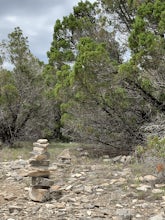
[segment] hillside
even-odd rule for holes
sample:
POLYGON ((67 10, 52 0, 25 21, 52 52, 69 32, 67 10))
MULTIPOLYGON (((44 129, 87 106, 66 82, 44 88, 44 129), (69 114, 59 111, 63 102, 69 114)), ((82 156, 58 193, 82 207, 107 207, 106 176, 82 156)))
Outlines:
POLYGON ((93 159, 86 156, 84 151, 80 151, 80 149, 70 148, 71 164, 60 164, 57 157, 51 161, 50 167, 54 169, 51 173, 50 177, 54 182, 54 190, 52 194, 52 199, 42 203, 34 202, 29 199, 28 191, 30 184, 30 177, 21 177, 20 171, 26 168, 29 160, 19 159, 12 161, 0 163, 0 181, 1 185, 0 200, 0 219, 3 220, 53 220, 55 219, 60 220, 79 220, 91 219, 98 220, 103 219, 122 220, 127 219, 140 220, 161 220, 165 219, 164 211, 165 209, 165 185, 164 178, 157 175, 153 161, 149 162, 139 163, 131 156, 120 156, 111 158, 104 156, 98 159, 93 159))

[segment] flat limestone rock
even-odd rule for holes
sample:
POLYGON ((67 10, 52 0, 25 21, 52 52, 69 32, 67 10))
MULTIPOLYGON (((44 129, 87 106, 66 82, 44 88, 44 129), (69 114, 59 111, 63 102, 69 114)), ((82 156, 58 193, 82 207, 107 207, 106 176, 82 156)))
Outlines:
POLYGON ((47 149, 45 148, 37 147, 33 147, 33 152, 36 154, 43 154, 47 152, 47 149))
POLYGON ((157 177, 152 175, 145 175, 143 178, 143 180, 148 182, 155 181, 156 181, 157 177))
POLYGON ((39 139, 38 138, 37 143, 43 144, 47 144, 48 142, 48 140, 46 139, 39 139))
POLYGON ((42 154, 36 154, 34 151, 30 153, 34 156, 30 159, 32 159, 38 161, 48 160, 50 157, 50 153, 46 152, 42 154))
POLYGON ((61 187, 58 185, 52 185, 50 189, 50 192, 59 191, 61 191, 61 187))
POLYGON ((48 160, 43 160, 39 161, 41 160, 29 159, 29 164, 32 166, 37 167, 42 166, 40 167, 44 166, 42 167, 48 167, 50 163, 50 161, 48 160))
POLYGON ((20 174, 21 176, 28 177, 26 176, 33 177, 49 177, 50 173, 51 172, 47 169, 38 169, 40 168, 33 169, 33 168, 30 170, 23 170, 20 174))
POLYGON ((44 187, 42 186, 47 187, 51 187, 54 183, 54 181, 50 179, 42 177, 32 177, 32 186, 44 187))
POLYGON ((40 202, 44 202, 49 200, 50 198, 50 194, 49 189, 43 189, 32 187, 30 187, 29 192, 29 196, 32 201, 40 202))
POLYGON ((36 142, 34 142, 33 145, 35 147, 46 148, 47 149, 49 145, 49 143, 43 144, 36 142))

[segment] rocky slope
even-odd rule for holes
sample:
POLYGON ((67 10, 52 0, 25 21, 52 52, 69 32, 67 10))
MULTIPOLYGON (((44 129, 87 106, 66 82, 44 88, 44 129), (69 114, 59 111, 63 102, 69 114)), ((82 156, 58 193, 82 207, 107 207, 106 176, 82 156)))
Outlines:
POLYGON ((0 219, 3 220, 56 220, 84 220, 91 219, 98 220, 102 219, 113 220, 161 220, 165 219, 165 182, 163 177, 157 177, 151 168, 151 170, 145 170, 144 164, 132 162, 131 157, 116 157, 111 159, 107 156, 100 159, 91 159, 87 157, 82 157, 71 155, 72 159, 70 164, 59 164, 58 161, 53 161, 51 164, 52 169, 50 177, 54 182, 51 200, 43 203, 34 202, 29 199, 28 191, 30 184, 30 177, 22 177, 20 174, 22 169, 26 168, 28 161, 20 159, 15 161, 7 162, 1 162, 0 167, 0 182, 1 186, 0 197, 0 219))

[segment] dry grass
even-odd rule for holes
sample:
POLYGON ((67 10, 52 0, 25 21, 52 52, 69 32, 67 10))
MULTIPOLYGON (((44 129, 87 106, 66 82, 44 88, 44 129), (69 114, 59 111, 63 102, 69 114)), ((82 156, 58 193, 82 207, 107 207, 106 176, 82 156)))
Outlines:
MULTIPOLYGON (((26 160, 30 158, 30 152, 32 151, 33 147, 33 143, 31 142, 17 142, 19 143, 15 143, 14 147, 3 146, 0 150, 0 162, 9 161, 20 159, 22 159, 26 160)), ((78 145, 78 143, 61 143, 51 142, 49 146, 48 151, 50 153, 50 157, 52 161, 56 159, 57 155, 61 153, 60 152, 67 148, 72 149, 76 148, 78 145)))
POLYGON ((30 152, 32 149, 32 147, 28 147, 24 148, 26 147, 20 148, 14 148, 4 147, 6 148, 2 148, 0 151, 0 162, 13 161, 11 160, 21 159, 25 159, 25 160, 29 158, 30 156, 30 152))

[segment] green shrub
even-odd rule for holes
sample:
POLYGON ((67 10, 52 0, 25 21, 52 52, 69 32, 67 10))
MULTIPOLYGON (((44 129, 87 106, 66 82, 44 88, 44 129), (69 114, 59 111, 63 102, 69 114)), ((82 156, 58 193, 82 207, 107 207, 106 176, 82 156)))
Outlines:
POLYGON ((153 152, 154 156, 155 156, 165 159, 165 138, 160 138, 157 136, 153 136, 155 137, 149 138, 148 143, 148 148, 152 150, 153 150, 153 152))

